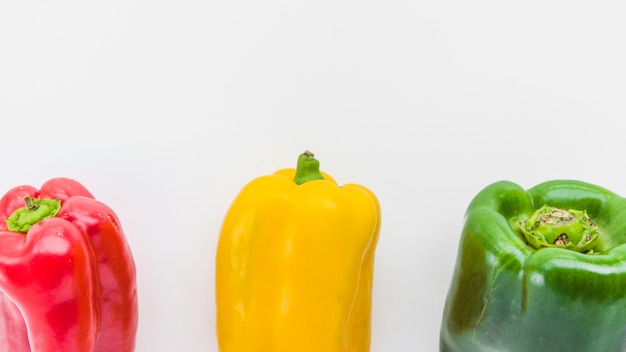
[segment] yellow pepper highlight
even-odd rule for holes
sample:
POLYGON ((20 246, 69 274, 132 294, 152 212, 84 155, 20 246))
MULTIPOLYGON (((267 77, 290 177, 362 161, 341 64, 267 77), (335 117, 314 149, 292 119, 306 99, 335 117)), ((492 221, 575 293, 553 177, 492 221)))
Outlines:
POLYGON ((374 257, 380 226, 380 208, 376 196, 366 188, 355 184, 338 185, 329 175, 319 172, 319 164, 310 152, 305 152, 299 159, 298 174, 316 172, 318 176, 299 184, 294 181, 297 172, 293 169, 280 170, 272 175, 256 178, 244 187, 232 204, 223 222, 216 254, 216 277, 217 337, 220 352, 365 352, 370 350, 370 323, 374 257), (299 162, 317 162, 308 169, 299 162))

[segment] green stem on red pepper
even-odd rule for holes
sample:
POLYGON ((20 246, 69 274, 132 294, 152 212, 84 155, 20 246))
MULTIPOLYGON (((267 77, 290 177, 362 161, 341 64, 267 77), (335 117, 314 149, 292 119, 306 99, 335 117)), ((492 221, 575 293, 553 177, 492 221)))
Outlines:
POLYGON ((296 184, 300 185, 308 181, 317 180, 324 180, 319 168, 320 164, 318 160, 314 158, 314 154, 307 150, 299 156, 297 164, 296 173, 294 180, 296 184))
POLYGON ((61 207, 61 202, 57 199, 35 199, 27 195, 24 199, 26 205, 25 206, 14 211, 10 216, 6 218, 7 229, 14 232, 25 233, 36 223, 44 219, 56 216, 61 207))

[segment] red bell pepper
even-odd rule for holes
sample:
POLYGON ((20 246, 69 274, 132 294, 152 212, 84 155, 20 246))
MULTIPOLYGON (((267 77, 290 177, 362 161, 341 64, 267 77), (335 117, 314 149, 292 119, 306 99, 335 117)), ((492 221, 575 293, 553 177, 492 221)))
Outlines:
POLYGON ((31 186, 19 186, 8 191, 0 200, 0 351, 15 352, 35 351, 40 352, 130 352, 134 350, 138 316, 135 263, 118 218, 108 206, 99 201, 80 183, 66 178, 55 178, 44 183, 39 190, 31 186))

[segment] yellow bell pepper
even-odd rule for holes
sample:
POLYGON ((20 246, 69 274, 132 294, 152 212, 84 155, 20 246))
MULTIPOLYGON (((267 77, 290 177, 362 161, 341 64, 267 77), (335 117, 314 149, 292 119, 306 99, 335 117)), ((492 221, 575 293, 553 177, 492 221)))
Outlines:
POLYGON ((338 185, 330 176, 319 171, 319 163, 309 151, 299 156, 297 169, 286 169, 254 179, 243 188, 232 204, 223 221, 216 253, 216 276, 217 338, 220 352, 367 352, 370 347, 370 323, 374 257, 380 226, 380 208, 377 198, 370 190, 355 184, 338 185))

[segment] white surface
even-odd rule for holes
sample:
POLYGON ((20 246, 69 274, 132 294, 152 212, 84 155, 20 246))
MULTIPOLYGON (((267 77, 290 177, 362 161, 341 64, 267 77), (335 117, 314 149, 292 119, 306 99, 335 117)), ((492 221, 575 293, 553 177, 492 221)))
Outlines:
POLYGON ((533 1, 514 4, 497 1, 313 1, 113 1, 100 2, 68 1, 4 2, 0 7, 0 132, 1 193, 18 184, 39 185, 51 177, 64 176, 79 180, 118 213, 137 261, 140 309, 137 351, 215 351, 214 253, 221 221, 232 199, 247 181, 280 168, 294 166, 298 154, 309 148, 339 183, 355 182, 366 186, 379 195, 384 219, 376 258, 372 342, 374 352, 436 351, 441 313, 453 266, 465 208, 476 193, 494 180, 509 179, 527 188, 548 179, 571 178, 599 184, 626 196, 625 128, 626 62, 624 7, 588 1, 533 1))

